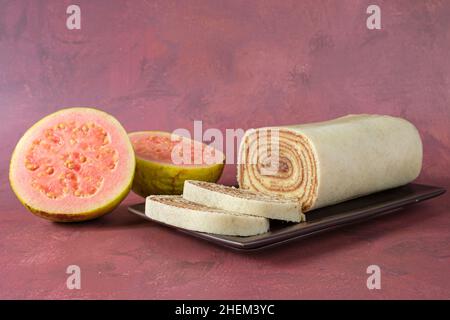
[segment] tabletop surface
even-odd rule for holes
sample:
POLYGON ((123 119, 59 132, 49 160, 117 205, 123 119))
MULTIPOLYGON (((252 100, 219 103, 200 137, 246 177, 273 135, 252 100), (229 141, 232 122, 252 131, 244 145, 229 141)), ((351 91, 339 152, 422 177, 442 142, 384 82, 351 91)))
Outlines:
MULTIPOLYGON (((408 207, 402 212, 261 252, 242 254, 209 244, 144 220, 127 212, 127 206, 143 201, 132 192, 115 211, 97 220, 75 224, 56 224, 35 217, 20 204, 8 185, 8 164, 15 145, 26 129, 46 114, 67 106, 96 106, 116 116, 128 131, 192 129, 194 120, 203 120, 203 129, 249 128, 324 120, 350 113, 379 113, 404 117, 416 125, 422 137, 424 148, 423 170, 417 182, 450 188, 450 64, 449 1, 377 1, 382 11, 382 30, 368 30, 366 25, 368 1, 222 1, 122 0, 100 1, 78 0, 82 16, 81 30, 66 29, 67 2, 57 0, 35 1, 0 1, 0 101, 2 146, 0 155, 0 298, 51 299, 91 298, 155 298, 259 299, 360 298, 364 299, 409 298, 450 298, 450 194, 408 207), (81 290, 68 290, 66 268, 75 264, 81 268, 81 290), (366 285, 369 265, 378 265, 381 270, 381 290, 369 290, 366 285)), ((235 165, 227 165, 221 182, 235 185, 235 165)))
POLYGON ((380 218, 260 252, 242 254, 213 245, 147 221, 128 212, 126 206, 142 200, 133 194, 114 212, 95 221, 77 224, 59 224, 45 221, 35 217, 19 206, 13 195, 8 190, 2 190, 1 199, 2 215, 0 223, 1 240, 0 245, 0 294, 2 298, 78 298, 219 299, 240 299, 369 298, 449 298, 450 221, 448 217, 449 199, 446 195, 408 207, 402 212, 380 218), (367 266, 376 264, 381 268, 381 290, 367 290, 367 266), (81 290, 69 290, 66 285, 68 265, 78 265, 81 270, 81 290))

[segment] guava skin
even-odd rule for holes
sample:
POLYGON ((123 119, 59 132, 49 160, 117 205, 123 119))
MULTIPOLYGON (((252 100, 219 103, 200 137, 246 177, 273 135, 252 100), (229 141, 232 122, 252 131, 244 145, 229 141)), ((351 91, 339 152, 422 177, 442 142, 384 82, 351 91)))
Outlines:
MULTIPOLYGON (((185 180, 197 180, 211 182, 217 182, 221 176, 224 168, 225 159, 220 163, 208 165, 204 164, 198 165, 176 165, 171 163, 169 159, 160 159, 163 161, 155 161, 143 158, 136 154, 136 168, 132 186, 132 190, 137 194, 143 197, 151 195, 177 195, 182 194, 185 180)), ((158 131, 143 131, 139 132, 128 133, 130 137, 135 137, 138 135, 142 135, 150 137, 166 137, 171 135, 170 133, 158 131)), ((137 141, 133 147, 140 146, 137 141)))
POLYGON ((142 159, 136 156, 136 169, 132 187, 132 190, 137 194, 143 197, 146 197, 150 195, 178 195, 183 193, 184 180, 197 180, 211 182, 217 182, 222 174, 224 167, 224 163, 206 167, 179 167, 169 164, 158 163, 142 159))
POLYGON ((93 220, 105 215, 111 212, 118 207, 123 200, 128 194, 131 190, 131 183, 124 191, 121 195, 119 195, 115 201, 110 203, 106 206, 97 209, 89 212, 79 213, 75 214, 57 213, 50 213, 35 209, 26 204, 26 202, 19 198, 19 200, 22 204, 27 209, 36 216, 53 222, 62 223, 82 222, 84 221, 93 220))

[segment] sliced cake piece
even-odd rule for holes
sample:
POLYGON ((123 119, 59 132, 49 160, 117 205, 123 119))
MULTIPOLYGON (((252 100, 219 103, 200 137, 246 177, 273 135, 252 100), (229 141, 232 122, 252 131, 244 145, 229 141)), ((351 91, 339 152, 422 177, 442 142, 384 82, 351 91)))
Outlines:
POLYGON ((194 203, 184 199, 180 196, 158 195, 153 195, 146 198, 145 214, 152 219, 159 221, 166 224, 190 230, 202 232, 226 235, 243 236, 249 236, 264 233, 269 230, 269 222, 266 218, 243 215, 215 208, 211 208, 203 205, 194 203))
POLYGON ((301 210, 301 206, 297 199, 289 199, 275 195, 266 195, 249 191, 208 182, 188 180, 184 182, 183 198, 190 201, 207 206, 248 215, 259 216, 274 219, 296 222, 300 222, 305 220, 301 210))

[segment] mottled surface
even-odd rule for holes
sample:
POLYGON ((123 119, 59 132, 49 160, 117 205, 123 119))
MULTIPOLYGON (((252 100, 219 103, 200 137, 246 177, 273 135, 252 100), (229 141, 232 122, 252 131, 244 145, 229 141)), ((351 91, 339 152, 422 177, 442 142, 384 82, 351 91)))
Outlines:
MULTIPOLYGON (((245 128, 322 120, 350 113, 383 113, 402 116, 417 124, 424 141, 424 167, 419 182, 450 187, 450 1, 377 1, 382 10, 382 30, 370 31, 365 27, 366 7, 374 1, 320 1, 314 0, 270 1, 146 1, 78 0, 82 10, 82 31, 70 31, 65 28, 66 8, 72 1, 0 0, 0 106, 2 114, 0 221, 0 298, 385 298, 450 298, 450 201, 448 195, 408 208, 402 213, 261 253, 246 255, 230 252, 144 221, 127 213, 126 206, 141 200, 131 194, 120 208, 104 218, 88 223, 68 225, 55 224, 35 218, 22 207, 11 192, 7 180, 8 162, 15 143, 27 128, 44 115, 65 106, 96 106, 115 115, 129 131, 152 129, 171 130, 182 127, 192 129, 193 120, 203 120, 203 128, 245 128), (382 272, 382 291, 369 291, 366 287, 366 267, 371 264, 380 265, 382 272), (66 266, 78 264, 82 271, 82 290, 66 290, 66 266)), ((234 184, 234 171, 230 165, 222 181, 234 184)))

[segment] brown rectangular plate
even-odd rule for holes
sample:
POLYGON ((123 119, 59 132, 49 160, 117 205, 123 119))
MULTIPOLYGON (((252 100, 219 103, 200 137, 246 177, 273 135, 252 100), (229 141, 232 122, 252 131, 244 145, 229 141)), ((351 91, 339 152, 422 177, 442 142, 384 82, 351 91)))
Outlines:
MULTIPOLYGON (((291 223, 274 220, 270 220, 270 231, 260 235, 245 237, 210 234, 188 230, 167 225, 167 226, 189 235, 229 248, 237 250, 246 251, 257 250, 274 246, 313 235, 340 227, 397 211, 407 205, 412 204, 438 196, 445 192, 444 188, 418 184, 409 184, 404 186, 380 192, 348 201, 335 205, 314 210, 307 213, 307 222, 299 223, 291 223)), ((162 224, 149 218, 145 214, 145 204, 141 203, 128 207, 129 211, 151 221, 162 224)))

